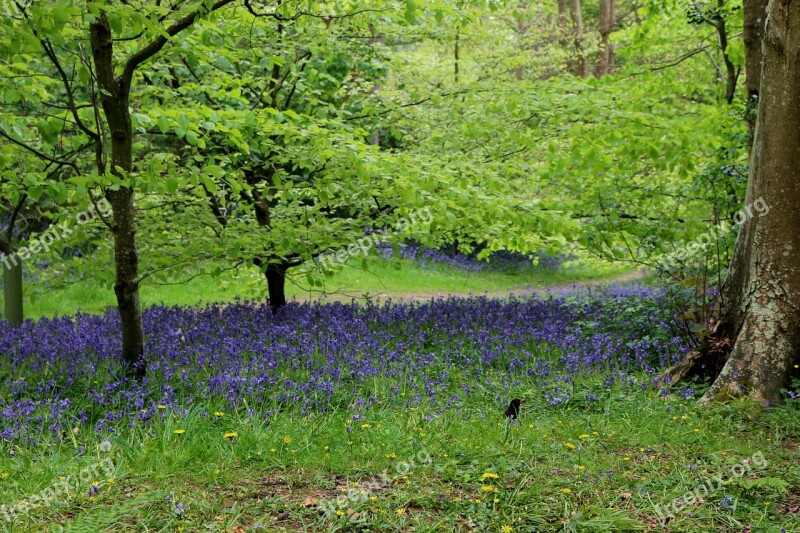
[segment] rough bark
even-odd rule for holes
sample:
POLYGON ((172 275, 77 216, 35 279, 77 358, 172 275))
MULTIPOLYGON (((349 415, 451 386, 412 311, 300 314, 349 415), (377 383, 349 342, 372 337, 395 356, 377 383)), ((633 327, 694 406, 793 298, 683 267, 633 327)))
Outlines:
POLYGON ((800 216, 800 182, 797 178, 797 163, 800 157, 800 0, 780 0, 769 3, 763 45, 763 69, 761 74, 760 107, 756 125, 746 200, 748 206, 761 199, 770 207, 767 216, 751 216, 740 230, 719 313, 719 338, 732 339, 732 352, 701 404, 731 397, 745 396, 774 404, 781 400, 780 389, 786 386, 793 366, 800 352, 800 216))
MULTIPOLYGON (((139 266, 136 239, 134 193, 132 187, 121 187, 116 190, 109 189, 105 194, 113 209, 113 231, 115 250, 115 269, 116 279, 114 288, 121 322, 122 342, 122 359, 129 373, 141 380, 147 371, 144 359, 144 336, 141 305, 139 294, 139 266)), ((116 177, 125 178, 133 169, 132 156, 133 135, 129 104, 130 79, 123 77, 117 78, 114 73, 113 45, 110 27, 106 14, 102 13, 90 26, 90 39, 97 78, 102 94, 102 105, 108 128, 111 147, 111 171, 116 177)))
POLYGON ((610 36, 616 25, 616 0, 599 0, 599 23, 600 47, 595 74, 599 78, 608 74, 613 64, 613 47, 610 43, 610 36))
POLYGON ((570 7, 573 24, 573 40, 575 51, 575 75, 584 78, 589 77, 589 69, 586 61, 584 49, 584 34, 581 3, 580 0, 572 0, 570 7))
POLYGON ((743 36, 745 47, 745 61, 747 98, 747 119, 749 134, 749 142, 751 146, 755 125, 756 112, 758 105, 761 80, 761 65, 762 43, 766 18, 766 8, 769 0, 744 0, 744 19, 743 36))

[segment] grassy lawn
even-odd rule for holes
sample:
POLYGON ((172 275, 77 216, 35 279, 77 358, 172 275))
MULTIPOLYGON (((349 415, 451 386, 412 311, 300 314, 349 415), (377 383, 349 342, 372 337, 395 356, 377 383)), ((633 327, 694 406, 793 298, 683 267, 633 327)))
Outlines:
POLYGON ((542 404, 524 405, 520 421, 510 426, 501 416, 503 405, 476 401, 463 406, 463 410, 426 421, 427 409, 377 405, 363 420, 353 421, 347 409, 300 417, 293 410, 273 417, 266 423, 221 410, 217 416, 164 412, 145 430, 132 431, 111 439, 110 451, 103 453, 94 438, 79 433, 67 444, 42 448, 15 448, 15 455, 1 460, 4 501, 28 497, 68 475, 80 477, 79 472, 110 457, 115 468, 77 486, 65 504, 34 509, 14 524, 3 522, 6 531, 40 531, 60 524, 67 531, 331 531, 383 530, 396 531, 660 531, 656 505, 663 509, 692 490, 704 498, 682 509, 664 530, 691 532, 726 531, 797 531, 800 473, 796 467, 798 409, 764 411, 757 406, 741 404, 699 412, 675 394, 670 397, 614 389, 600 403, 549 408, 542 404), (82 456, 76 455, 76 447, 86 447, 82 456), (100 490, 88 496, 94 482, 100 490))
MULTIPOLYGON (((410 297, 415 295, 430 296, 435 294, 496 292, 538 288, 575 282, 608 280, 630 271, 628 266, 585 259, 564 269, 553 270, 539 269, 507 273, 486 271, 468 272, 445 265, 424 268, 410 260, 386 261, 375 264, 368 272, 352 265, 346 266, 327 279, 324 288, 310 288, 301 269, 291 271, 287 283, 287 297, 301 301, 350 301, 354 298, 363 301, 368 297, 374 299, 410 297)), ((144 306, 159 304, 166 305, 195 306, 213 302, 231 302, 238 299, 263 301, 266 297, 266 281, 256 268, 244 268, 237 272, 226 272, 216 279, 210 275, 201 275, 184 284, 155 285, 149 278, 142 283, 141 296, 144 306)), ((28 318, 48 317, 70 315, 79 311, 99 314, 116 303, 112 287, 97 284, 88 275, 84 280, 55 289, 29 283, 25 288, 25 313, 28 318)), ((0 293, 0 310, 4 298, 0 293)))

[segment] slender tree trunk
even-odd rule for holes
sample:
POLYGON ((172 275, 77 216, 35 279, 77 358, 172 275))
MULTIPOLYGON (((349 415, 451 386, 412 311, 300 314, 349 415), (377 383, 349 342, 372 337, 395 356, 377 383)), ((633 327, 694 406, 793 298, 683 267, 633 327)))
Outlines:
POLYGON ((459 72, 460 50, 460 26, 456 31, 454 51, 454 80, 457 85, 459 82, 459 72))
POLYGON ((800 63, 800 0, 773 0, 769 5, 763 44, 763 68, 761 76, 759 113, 757 117, 746 200, 746 206, 761 200, 769 206, 769 213, 763 217, 754 212, 741 229, 724 291, 719 323, 720 339, 732 339, 732 350, 722 370, 700 403, 706 403, 730 397, 746 396, 774 404, 781 400, 780 389, 787 385, 790 372, 800 353, 800 209, 800 180, 796 179, 800 158, 800 63))
MULTIPOLYGON (((115 246, 115 259, 116 281, 114 286, 121 321, 122 341, 122 359, 131 374, 140 380, 146 375, 146 364, 144 357, 144 336, 142 314, 139 292, 139 270, 135 223, 134 192, 131 187, 121 187, 116 190, 109 189, 106 194, 113 211, 113 231, 115 246)), ((102 95, 102 106, 109 130, 111 146, 111 172, 124 179, 132 170, 132 149, 133 135, 129 104, 130 80, 116 77, 114 72, 113 45, 111 31, 107 17, 104 12, 90 25, 92 50, 98 82, 102 95)))
MULTIPOLYGON (((263 268, 266 264, 265 275, 267 281, 270 306, 273 312, 286 305, 285 287, 286 273, 289 268, 295 265, 286 261, 275 262, 274 258, 262 258, 258 257, 253 260, 255 265, 263 268)), ((258 225, 267 231, 271 231, 271 207, 269 197, 264 198, 255 187, 252 192, 256 218, 258 225)), ((264 179, 270 184, 275 170, 269 169, 264 179)), ((248 178, 253 185, 258 181, 254 175, 248 178)), ((274 186, 269 184, 268 191, 273 192, 274 186)))
POLYGON ((4 296, 4 319, 16 326, 21 325, 24 319, 23 306, 23 291, 22 262, 21 258, 15 256, 11 244, 5 241, 5 239, 0 239, 0 251, 3 255, 2 259, 4 296))
MULTIPOLYGON (((383 35, 378 34, 377 35, 373 24, 369 24, 369 29, 371 37, 368 42, 372 46, 378 45, 385 46, 385 39, 383 35)), ((380 147, 381 133, 380 127, 376 126, 374 131, 370 139, 370 144, 380 147)), ((376 95, 380 90, 380 86, 377 82, 373 84, 371 92, 372 95, 376 95)))
MULTIPOLYGON (((726 23, 724 17, 720 16, 712 22, 717 31, 719 44, 722 53, 723 59, 726 69, 726 92, 725 97, 728 104, 732 103, 734 99, 740 71, 733 63, 728 52, 728 37, 726 23)), ((721 10, 725 5, 726 0, 718 0, 717 5, 721 10)))
MULTIPOLYGON (((568 24, 569 14, 569 6, 567 0, 557 0, 558 14, 557 18, 558 38, 558 42, 563 50, 567 50, 569 43, 569 37, 570 33, 568 24)), ((574 66, 571 55, 568 56, 566 67, 566 71, 570 73, 574 73, 574 66)))
POLYGON ((610 43, 610 36, 616 25, 616 0, 599 0, 599 22, 600 46, 595 74, 599 78, 608 74, 613 64, 613 47, 610 43))
MULTIPOLYGON (((526 20, 527 12, 529 8, 528 1, 522 0, 519 4, 519 15, 516 21, 517 28, 516 29, 517 38, 522 52, 525 52, 524 39, 530 27, 530 23, 526 20)), ((514 68, 514 76, 517 81, 522 81, 525 77, 525 68, 522 63, 514 68)))
POLYGON ((574 30, 574 44, 576 57, 575 62, 575 75, 585 78, 589 76, 589 70, 585 55, 584 46, 584 33, 582 15, 581 0, 572 0, 571 5, 571 13, 574 30))
POLYGON ((746 72, 747 106, 748 110, 747 115, 748 130, 750 134, 748 143, 752 146, 756 115, 758 105, 761 81, 761 68, 762 42, 766 18, 766 8, 769 0, 744 0, 744 20, 743 35, 745 47, 745 66, 746 72))

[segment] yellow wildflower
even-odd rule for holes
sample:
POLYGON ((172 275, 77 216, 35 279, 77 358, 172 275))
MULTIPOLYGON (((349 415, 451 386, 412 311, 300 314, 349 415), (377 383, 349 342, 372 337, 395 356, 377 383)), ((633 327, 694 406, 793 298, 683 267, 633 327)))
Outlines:
POLYGON ((482 474, 481 479, 481 480, 492 479, 498 479, 499 475, 495 473, 491 472, 486 472, 482 474))
POLYGON ((185 430, 183 429, 177 429, 172 432, 177 435, 181 435, 185 433, 185 430))
POLYGON ((238 433, 234 432, 228 432, 224 434, 224 438, 226 439, 229 439, 238 437, 238 433))

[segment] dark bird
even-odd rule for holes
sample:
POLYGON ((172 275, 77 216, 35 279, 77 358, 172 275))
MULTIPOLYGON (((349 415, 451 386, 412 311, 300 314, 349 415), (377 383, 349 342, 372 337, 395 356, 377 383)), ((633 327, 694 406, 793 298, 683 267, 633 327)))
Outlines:
POLYGON ((523 399, 513 399, 504 413, 504 417, 511 418, 509 419, 516 420, 519 416, 520 408, 521 404, 526 401, 523 399))

